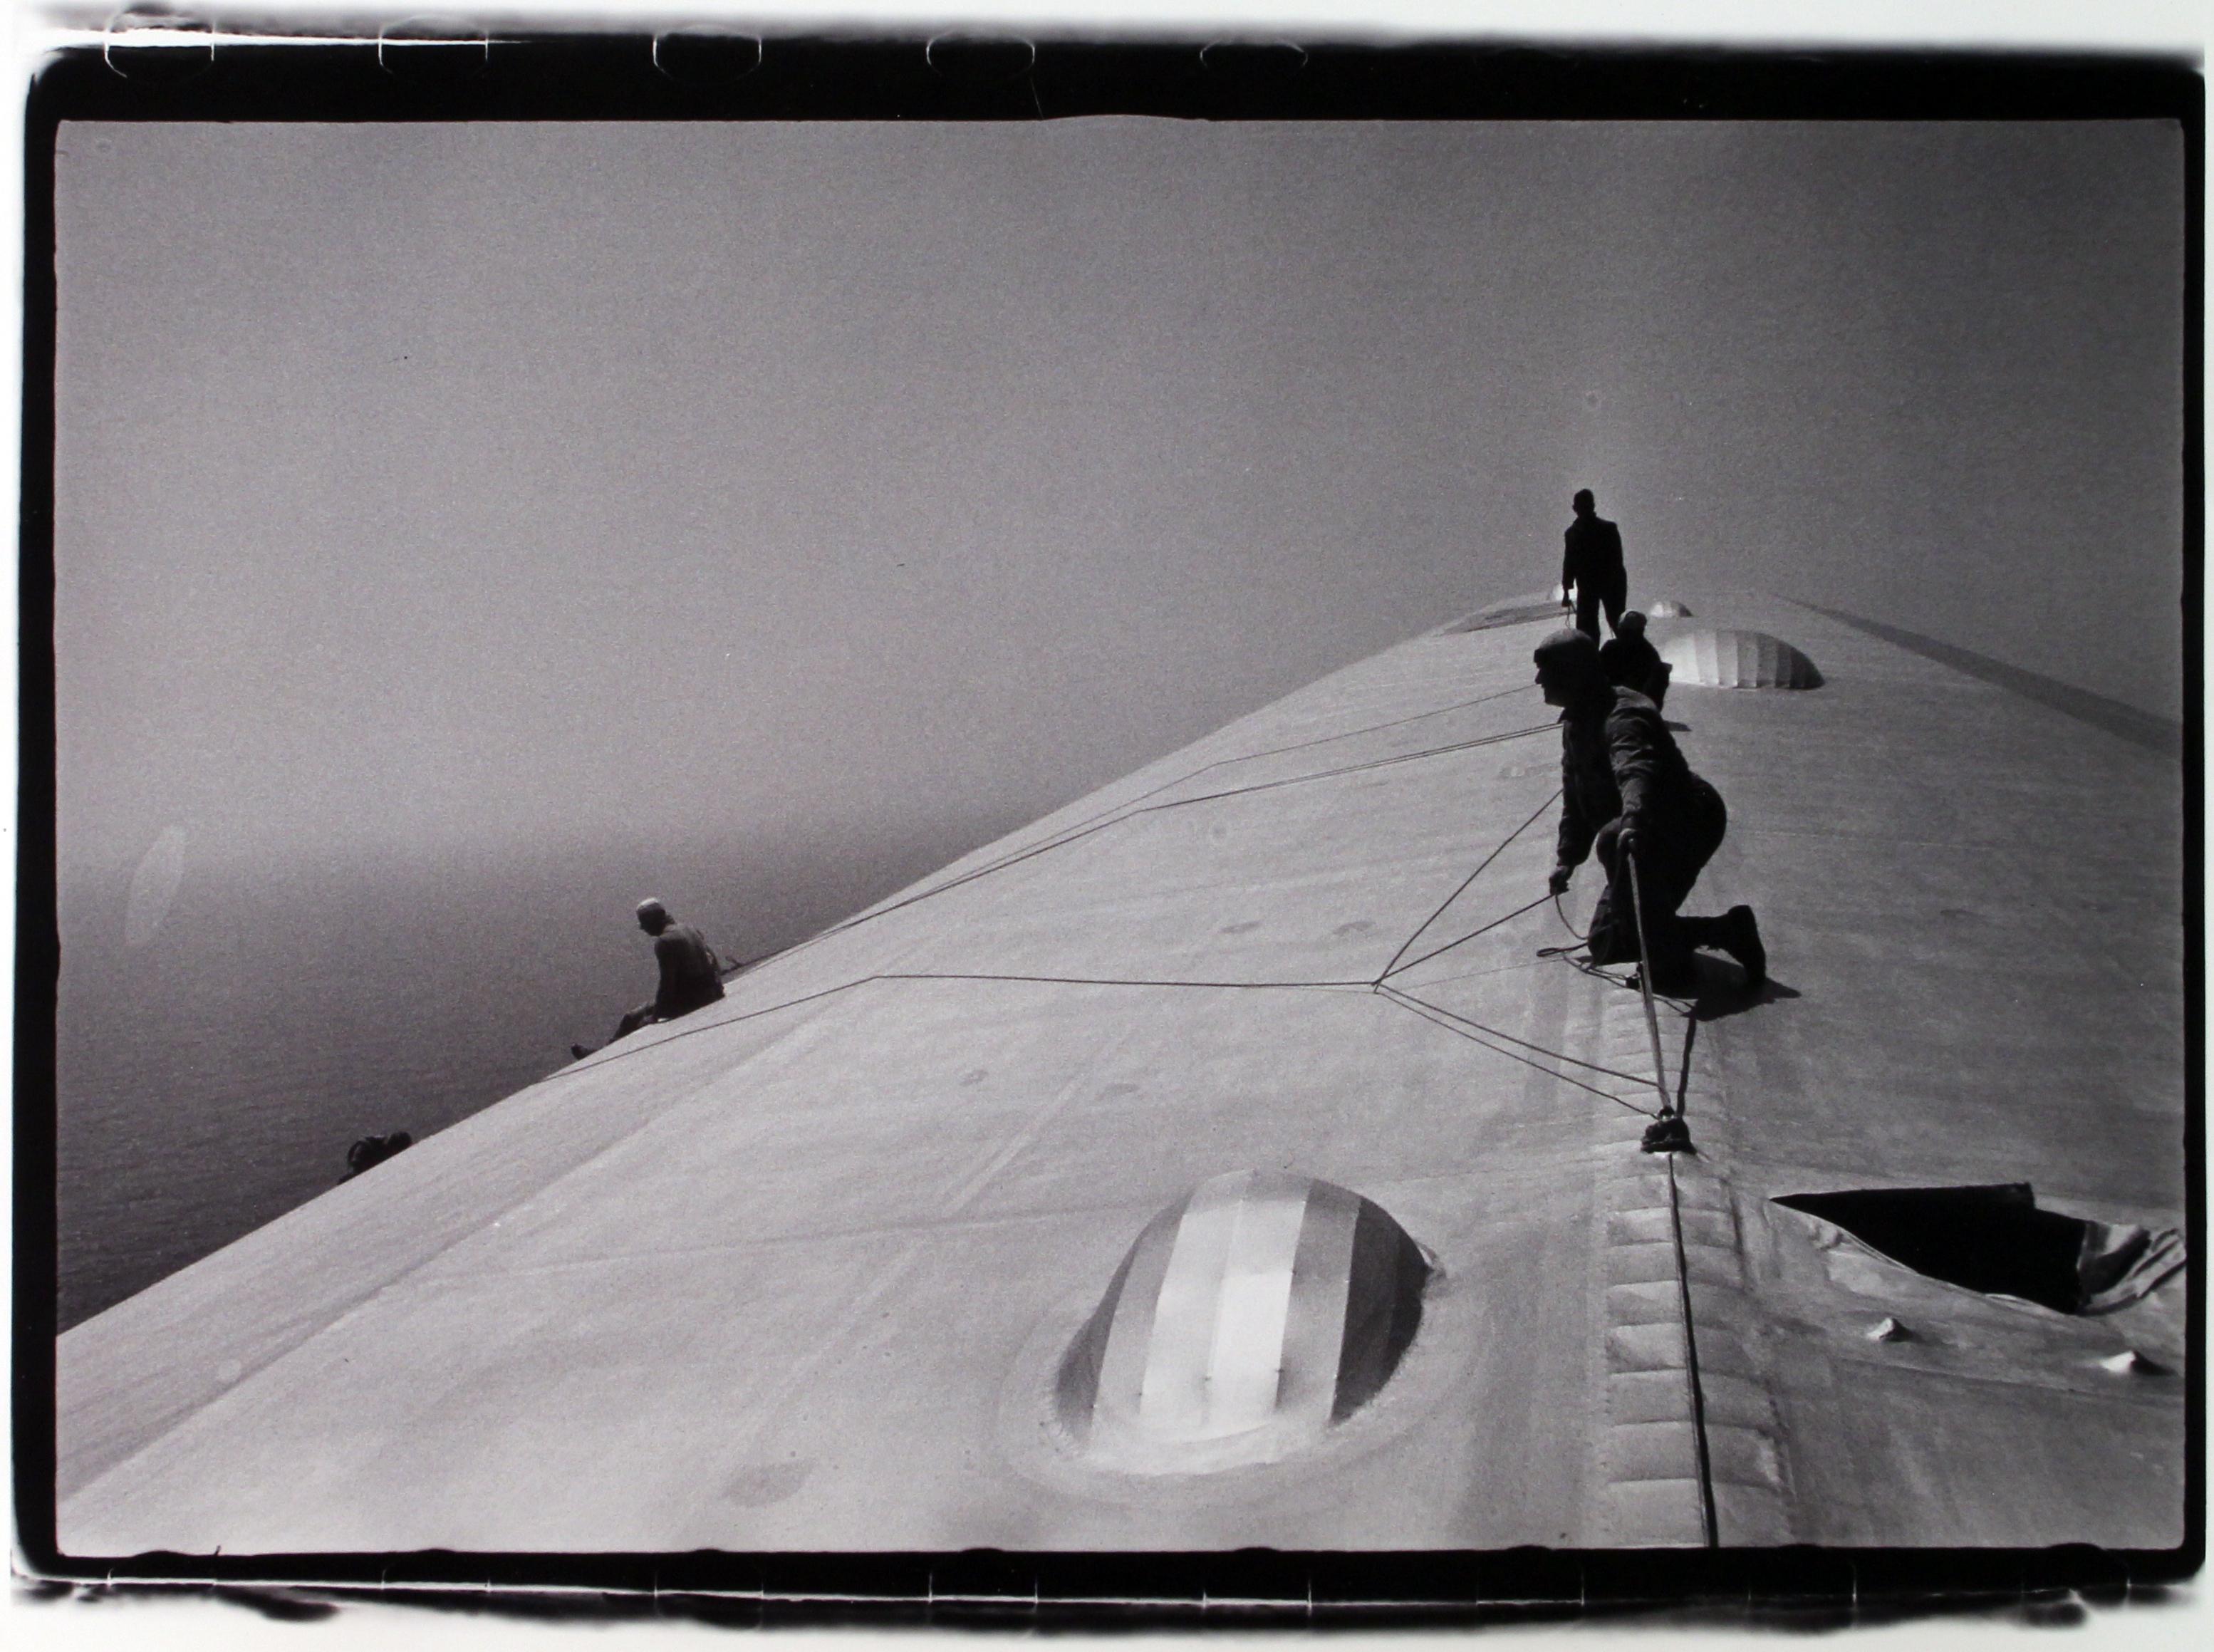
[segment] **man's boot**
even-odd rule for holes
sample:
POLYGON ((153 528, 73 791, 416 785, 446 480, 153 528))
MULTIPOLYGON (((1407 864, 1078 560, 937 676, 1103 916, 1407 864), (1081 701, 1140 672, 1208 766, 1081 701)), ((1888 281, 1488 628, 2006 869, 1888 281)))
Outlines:
POLYGON ((1749 988, 1758 990, 1766 981, 1766 956, 1753 910, 1747 905, 1740 904, 1730 908, 1724 916, 1725 933, 1721 947, 1740 964, 1749 988))

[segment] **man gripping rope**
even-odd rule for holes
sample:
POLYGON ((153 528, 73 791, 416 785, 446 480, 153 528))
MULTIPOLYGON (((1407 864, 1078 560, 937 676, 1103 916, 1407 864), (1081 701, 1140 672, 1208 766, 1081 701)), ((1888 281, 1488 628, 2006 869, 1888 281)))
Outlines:
POLYGON ((1653 701, 1640 692, 1608 682, 1594 639, 1579 629, 1554 632, 1534 652, 1538 682, 1547 704, 1563 708, 1563 810, 1550 888, 1556 896, 1566 890, 1575 869, 1595 850, 1609 878, 1593 915, 1588 942, 1594 964, 1636 963, 1641 953, 1628 866, 1635 860, 1654 991, 1679 995, 1697 990, 1691 951, 1703 946, 1725 951, 1739 962, 1751 988, 1765 981, 1765 953, 1751 907, 1739 904, 1721 917, 1682 917, 1677 911, 1726 834, 1726 811, 1719 793, 1689 768, 1653 701))

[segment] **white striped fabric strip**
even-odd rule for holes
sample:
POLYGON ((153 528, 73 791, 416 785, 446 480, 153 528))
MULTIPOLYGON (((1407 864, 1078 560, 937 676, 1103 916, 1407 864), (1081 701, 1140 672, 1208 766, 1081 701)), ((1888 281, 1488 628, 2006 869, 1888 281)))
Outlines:
POLYGON ((1194 1192, 1178 1225, 1154 1307, 1138 1410, 1141 1427, 1155 1439, 1216 1439, 1263 1426, 1275 1416, 1294 1280, 1309 1182, 1238 1172, 1212 1179, 1194 1192))
POLYGON ((1277 1399, 1294 1263, 1306 1198, 1275 1194, 1243 1199, 1236 1208, 1234 1228, 1218 1301, 1214 1333, 1207 1373, 1208 1398, 1204 1433, 1210 1437, 1245 1431, 1270 1421, 1277 1399))
POLYGON ((1229 1253, 1238 1206, 1253 1178, 1250 1171, 1217 1178, 1196 1189, 1184 1208, 1160 1288, 1140 1400, 1140 1418, 1147 1432, 1160 1438, 1202 1438, 1207 1410, 1206 1374, 1213 1344, 1216 1308, 1229 1253))

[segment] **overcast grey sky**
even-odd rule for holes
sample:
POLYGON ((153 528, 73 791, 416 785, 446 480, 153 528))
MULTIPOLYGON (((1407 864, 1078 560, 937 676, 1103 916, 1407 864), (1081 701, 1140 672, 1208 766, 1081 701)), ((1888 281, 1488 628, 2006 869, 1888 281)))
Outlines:
POLYGON ((1095 119, 1029 125, 66 125, 58 164, 58 681, 64 865, 128 868, 171 825, 217 860, 419 859, 454 844, 717 843, 743 832, 1026 818, 1336 666, 1554 575, 1569 492, 1589 484, 1624 532, 1635 603, 1680 583, 1743 583, 1889 620, 2168 715, 2178 713, 2184 145, 2172 125, 1238 125, 1095 119))

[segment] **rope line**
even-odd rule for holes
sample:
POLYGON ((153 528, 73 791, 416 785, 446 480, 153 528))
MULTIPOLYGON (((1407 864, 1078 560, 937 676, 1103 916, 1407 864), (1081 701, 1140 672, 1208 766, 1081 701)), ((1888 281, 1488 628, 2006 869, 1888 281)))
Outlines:
POLYGON ((1429 1007, 1462 1025, 1491 1037, 1501 1039, 1559 1061, 1641 1086, 1648 1082, 1643 1076, 1572 1056, 1566 1053, 1511 1035, 1434 1003, 1418 998, 1387 983, 1377 983, 1377 989, 1429 1007))
POLYGON ((1482 980, 1504 974, 1532 972, 1543 967, 1543 959, 1514 956, 1507 960, 1431 978, 1422 984, 1424 990, 1436 990, 1467 982, 1482 980))
MULTIPOLYGON (((893 905, 852 917, 748 963, 747 967, 796 954, 835 934, 1027 859, 1146 810, 1132 806, 1220 768, 1355 737, 1467 709, 1527 690, 1531 684, 1519 684, 1460 702, 1335 735, 1215 760, 1141 792, 1135 798, 1080 819, 1038 844, 1012 851, 945 884, 919 892, 893 905)), ((1404 756, 1422 757, 1466 747, 1448 747, 1404 756)), ((1520 730, 1490 738, 1514 738, 1534 731, 1520 730)), ((1236 791, 1214 794, 1216 798, 1239 794, 1236 791)))
POLYGON ((1514 829, 1423 921, 1410 935, 1378 977, 1379 981, 1393 974, 1400 959, 1426 929, 1440 917, 1495 859, 1563 794, 1557 787, 1521 824, 1514 829))
MULTIPOLYGON (((882 982, 967 981, 1014 983, 1141 988, 1267 990, 1373 989, 1373 983, 1366 980, 1324 980, 1284 982, 1093 977, 963 972, 879 971, 763 1007, 692 1025, 682 1025, 663 1038, 629 1046, 627 1040, 605 1044, 591 1054, 615 1061, 693 1036, 729 1027, 840 994, 858 987, 882 982)), ((547 1075, 548 1080, 576 1074, 584 1064, 578 1062, 547 1075)))
MULTIPOLYGON (((1618 988, 1630 989, 1635 984, 1630 977, 1618 976, 1575 955, 1571 947, 1538 948, 1539 957, 1564 964, 1592 978, 1618 988)), ((1655 994, 1656 1000, 1667 1003, 1677 1013, 1689 1016, 1695 1008, 1695 1000, 1663 993, 1655 994)), ((1641 1077, 1637 1081, 1642 1084, 1648 1081, 1641 1077)))
MULTIPOLYGON (((1507 1034, 1384 983, 1354 980, 1325 980, 1299 982, 1208 981, 911 971, 876 973, 740 1014, 676 1030, 664 1037, 624 1049, 602 1048, 595 1068, 687 1037, 743 1023, 835 995, 860 986, 884 982, 972 981, 1083 986, 1221 990, 1342 990, 1365 988, 1483 1047, 1648 1117, 1654 1117, 1630 1101, 1490 1041, 1515 1045, 1587 1070, 1641 1084, 1642 1079, 1507 1034)), ((574 1074, 586 1064, 580 1062, 549 1074, 548 1080, 574 1074)))
POLYGON ((1402 763, 1477 749, 1534 734, 1553 731, 1557 725, 1547 724, 1477 737, 1461 742, 1275 780, 1154 805, 1134 812, 1141 813, 1176 808, 1388 767, 1402 763))
POLYGON ((1719 1547, 1718 1527, 1695 1331, 1695 1322, 1689 1286, 1689 1269, 1684 1239, 1675 1153, 1667 1154, 1672 1229, 1686 1355, 1686 1376, 1693 1429, 1704 1545, 1709 1549, 1719 1547))
POLYGON ((1116 815, 972 871, 945 884, 920 891, 890 907, 860 915, 823 932, 825 935, 835 933, 962 884, 1142 815, 1244 795, 1465 750, 1541 731, 1550 725, 1483 737, 1464 742, 1225 790, 1131 808, 1116 815))
POLYGON ((1514 694, 1526 692, 1533 684, 1523 683, 1448 706, 1333 735, 1216 760, 1191 772, 1185 779, 1193 779, 1212 768, 1303 750, 1384 731, 1478 706, 1514 694))
MULTIPOLYGON (((1315 739, 1218 759, 1160 783, 1122 802, 1099 810, 1049 835, 1046 843, 1066 838, 1088 826, 1122 811, 1137 812, 1134 807, 1160 793, 1191 781, 1215 769, 1365 735, 1465 709, 1521 691, 1529 685, 1520 685, 1424 713, 1315 739)), ((1024 847, 973 871, 980 873, 1031 851, 1024 847)))
MULTIPOLYGON (((879 982, 939 980, 1217 990, 1301 990, 1367 988, 1450 1032, 1642 1115, 1647 1111, 1623 1098, 1501 1045, 1514 1045, 1552 1060, 1641 1085, 1639 1077, 1525 1040, 1406 994, 1389 983, 1389 977, 1454 949, 1552 899, 1564 926, 1575 933, 1554 894, 1540 897, 1403 965, 1405 951, 1561 794, 1557 788, 1497 845, 1411 934, 1374 981, 1324 980, 1302 982, 1208 981, 966 972, 878 971, 769 1006, 686 1028, 630 1049, 594 1052, 614 1061, 695 1034, 737 1025, 879 982)), ((1558 725, 1549 723, 1149 805, 1141 799, 1229 764, 1319 745, 1460 710, 1519 690, 1520 687, 1360 730, 1217 761, 1140 795, 1135 807, 1126 805, 938 885, 829 928, 787 949, 746 962, 745 970, 792 955, 810 945, 1142 815, 1461 752, 1550 731, 1558 725)), ((1656 1080, 1665 1114, 1669 1109, 1648 994, 1647 1009, 1654 1042, 1656 1080)), ((548 1076, 558 1077, 579 1070, 572 1066, 548 1076)), ((1611 982, 1615 979, 1594 969, 1587 970, 1611 982)))
POLYGON ((1316 739, 1216 759, 1178 776, 1165 780, 1133 798, 1094 812, 1061 829, 1066 832, 1087 825, 1220 768, 1370 734, 1478 706, 1514 693, 1523 692, 1529 685, 1517 686, 1445 707, 1316 739))
MULTIPOLYGON (((606 1055, 609 1061, 622 1059, 648 1048, 657 1048, 696 1034, 738 1025, 786 1009, 827 998, 867 983, 873 976, 863 976, 774 1004, 700 1025, 683 1027, 648 1044, 635 1044, 625 1049, 616 1049, 617 1040, 592 1051, 590 1055, 547 1075, 547 1080, 573 1074, 582 1069, 587 1059, 606 1055)), ((592 1061, 594 1067, 606 1065, 606 1062, 592 1061)), ((650 1023, 657 1026, 672 1025, 669 1023, 650 1023)))
POLYGON ((1526 913, 1544 902, 1548 896, 1541 896, 1527 903, 1446 945, 1427 952, 1394 970, 1386 970, 1386 976, 1410 970, 1453 950, 1526 913))
POLYGON ((1649 1033, 1654 1062, 1654 1084, 1660 1099, 1662 1117, 1673 1116, 1673 1110, 1666 1083, 1666 1075, 1652 986, 1652 969, 1642 909, 1642 896, 1635 854, 1625 853, 1622 858, 1628 865, 1635 925, 1637 932, 1641 967, 1639 982, 1643 1013, 1649 1033))
POLYGON ((1492 1042, 1495 1037, 1596 1071, 1642 1084, 1642 1080, 1571 1057, 1501 1033, 1385 984, 1373 988, 1379 994, 1441 1027, 1498 1054, 1538 1070, 1555 1079, 1603 1098, 1648 1118, 1656 1116, 1629 1099, 1492 1042))
POLYGON ((1373 984, 1367 980, 1262 981, 1217 981, 1141 978, 1122 978, 961 972, 883 972, 868 978, 884 981, 969 981, 1065 985, 1229 989, 1294 989, 1368 988, 1373 984))
POLYGON ((1553 730, 1557 725, 1546 724, 1354 764, 1135 807, 1067 832, 884 906, 835 924, 776 956, 789 956, 814 943, 858 927, 1052 850, 1076 841, 1138 816, 1239 796, 1292 785, 1310 783, 1410 762, 1453 754, 1553 730))

